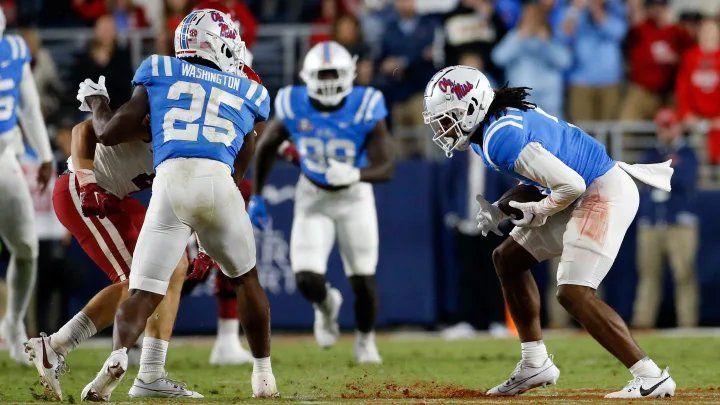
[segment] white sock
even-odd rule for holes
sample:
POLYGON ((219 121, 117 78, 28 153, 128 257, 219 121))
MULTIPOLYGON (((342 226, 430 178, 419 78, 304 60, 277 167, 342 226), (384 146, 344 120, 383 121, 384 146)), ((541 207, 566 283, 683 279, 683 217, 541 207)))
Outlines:
POLYGON ((263 358, 254 358, 253 369, 253 374, 264 373, 272 373, 272 370, 270 357, 263 358))
POLYGON ((634 377, 658 377, 662 374, 662 370, 658 367, 654 361, 648 357, 645 357, 637 362, 628 369, 634 377))
POLYGON ((166 375, 164 366, 169 342, 167 341, 149 337, 145 337, 142 344, 142 348, 138 378, 147 383, 152 382, 166 375))
POLYGON ((364 332, 357 330, 356 333, 356 338, 357 340, 362 342, 366 342, 370 341, 371 342, 375 340, 375 335, 374 331, 364 332))
POLYGON ((318 304, 318 305, 323 312, 330 312, 331 308, 330 304, 331 302, 330 289, 331 291, 332 287, 329 283, 326 283, 326 290, 327 292, 326 297, 324 301, 318 304))
POLYGON ((239 332, 239 319, 228 319, 218 318, 217 337, 232 336, 238 336, 239 332))
POLYGON ((542 340, 538 340, 540 341, 524 342, 521 343, 521 349, 522 359, 524 363, 532 367, 540 367, 545 362, 548 357, 547 349, 542 340))
POLYGON ((50 336, 50 345, 55 351, 64 356, 84 341, 95 335, 97 331, 95 326, 89 317, 82 312, 78 312, 73 318, 64 325, 56 332, 50 336))

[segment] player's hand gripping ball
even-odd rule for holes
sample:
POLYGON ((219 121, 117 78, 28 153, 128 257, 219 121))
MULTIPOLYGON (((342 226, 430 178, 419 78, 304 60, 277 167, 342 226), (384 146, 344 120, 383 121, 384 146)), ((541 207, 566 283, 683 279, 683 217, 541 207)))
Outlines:
POLYGON ((480 206, 480 208, 476 216, 478 224, 477 226, 483 236, 487 236, 491 232, 492 232, 501 237, 502 233, 499 229, 499 224, 507 217, 506 214, 501 211, 496 204, 491 204, 481 195, 477 195, 476 198, 480 206))

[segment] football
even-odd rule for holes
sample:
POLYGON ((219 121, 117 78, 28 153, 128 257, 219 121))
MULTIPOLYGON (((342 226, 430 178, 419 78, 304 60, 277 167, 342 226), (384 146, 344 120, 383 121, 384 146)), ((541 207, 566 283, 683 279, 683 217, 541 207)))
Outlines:
POLYGON ((514 219, 518 219, 522 217, 522 213, 519 209, 514 208, 509 205, 510 201, 525 202, 533 202, 542 200, 545 197, 538 188, 533 186, 520 184, 505 192, 498 201, 498 206, 500 210, 514 219))

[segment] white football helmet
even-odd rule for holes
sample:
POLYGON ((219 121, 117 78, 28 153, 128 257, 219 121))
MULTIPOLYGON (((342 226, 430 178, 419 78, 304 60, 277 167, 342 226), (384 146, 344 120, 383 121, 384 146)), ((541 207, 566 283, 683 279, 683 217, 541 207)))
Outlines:
POLYGON ((224 72, 234 74, 241 72, 246 56, 245 44, 241 39, 238 27, 229 15, 213 9, 202 9, 190 12, 176 28, 174 40, 176 57, 199 57, 215 64, 224 72))
POLYGON ((309 50, 304 60, 300 76, 306 84, 309 96, 324 105, 331 106, 338 105, 352 90, 354 80, 356 76, 356 65, 357 57, 352 56, 342 45, 334 41, 325 41, 317 44, 309 50), (320 78, 320 72, 331 70, 337 71, 337 77, 332 79, 320 78))
POLYGON ((480 124, 487 113, 488 109, 494 98, 495 94, 486 76, 476 68, 463 65, 447 67, 437 72, 427 84, 424 95, 424 122, 430 126, 434 133, 433 140, 445 153, 447 157, 452 157, 454 150, 465 150, 469 145, 469 138, 480 124))
POLYGON ((1 6, 0 8, 0 37, 1 39, 4 34, 4 30, 5 32, 7 22, 6 21, 6 17, 4 13, 4 11, 1 6))

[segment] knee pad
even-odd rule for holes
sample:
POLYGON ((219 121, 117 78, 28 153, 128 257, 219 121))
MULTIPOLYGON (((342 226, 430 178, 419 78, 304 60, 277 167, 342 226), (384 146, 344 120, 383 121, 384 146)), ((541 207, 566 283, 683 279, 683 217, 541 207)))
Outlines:
POLYGON ((378 298, 377 285, 375 276, 350 276, 349 280, 355 296, 355 310, 357 329, 363 332, 368 332, 374 329, 374 325, 378 306, 378 298))
POLYGON ((296 285, 305 298, 314 303, 319 303, 325 300, 327 293, 326 281, 324 275, 323 275, 308 271, 300 271, 295 274, 296 285))

